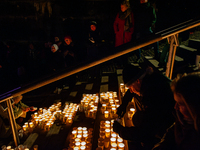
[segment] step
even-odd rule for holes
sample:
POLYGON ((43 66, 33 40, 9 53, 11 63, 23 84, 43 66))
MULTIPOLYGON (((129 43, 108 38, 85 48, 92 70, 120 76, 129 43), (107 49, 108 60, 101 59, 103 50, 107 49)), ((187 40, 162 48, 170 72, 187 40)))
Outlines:
POLYGON ((177 48, 176 55, 184 59, 184 61, 186 61, 188 63, 194 64, 195 63, 196 51, 198 50, 184 45, 181 45, 177 48))
POLYGON ((188 43, 188 46, 199 50, 200 48, 200 40, 196 39, 190 39, 188 43))

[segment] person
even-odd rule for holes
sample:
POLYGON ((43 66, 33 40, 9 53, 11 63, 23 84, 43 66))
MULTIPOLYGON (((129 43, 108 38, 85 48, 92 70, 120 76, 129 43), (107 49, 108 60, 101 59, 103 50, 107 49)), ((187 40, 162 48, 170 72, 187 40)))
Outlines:
MULTIPOLYGON (((136 111, 132 118, 132 122, 134 126, 130 127, 126 127, 122 126, 119 122, 115 121, 113 127, 114 132, 118 133, 120 137, 126 140, 130 141, 129 148, 138 150, 145 149, 150 149, 158 142, 165 132, 168 127, 174 122, 174 119, 172 113, 174 103, 173 96, 172 92, 170 88, 170 80, 163 75, 158 72, 154 71, 149 66, 145 71, 137 66, 134 66, 125 68, 128 70, 125 77, 125 71, 122 78, 129 78, 125 84, 129 87, 129 91, 133 93, 138 96, 137 98, 138 100, 134 102, 136 107, 136 111)), ((120 115, 119 110, 117 110, 117 113, 120 115)), ((122 104, 123 104, 125 100, 124 98, 122 104)))
POLYGON ((75 64, 76 59, 75 56, 76 58, 76 53, 75 46, 72 40, 72 37, 68 35, 67 34, 64 38, 64 42, 60 45, 60 49, 64 56, 65 63, 66 67, 69 67, 75 64))
MULTIPOLYGON (((30 107, 25 104, 21 101, 23 97, 24 96, 21 95, 17 96, 13 98, 14 102, 13 106, 13 110, 15 118, 16 119, 20 118, 19 120, 23 120, 22 118, 26 118, 26 113, 30 111, 34 111, 38 108, 36 108, 32 106, 30 107)), ((19 121, 21 122, 23 121, 19 121)))
POLYGON ((101 37, 100 32, 97 27, 97 22, 95 21, 91 21, 90 24, 90 29, 88 34, 87 49, 87 58, 92 59, 94 59, 98 57, 99 53, 99 47, 101 43, 101 37))
POLYGON ((171 86, 174 94, 175 105, 174 107, 176 114, 176 121, 167 131, 160 142, 154 146, 153 150, 168 150, 166 149, 175 150, 186 150, 190 149, 195 150, 199 150, 200 148, 200 142, 199 144, 200 138, 199 134, 200 124, 199 116, 200 112, 199 110, 200 106, 200 101, 199 103, 200 96, 199 92, 200 86, 200 78, 199 74, 189 74, 180 77, 180 76, 174 79, 171 86))
MULTIPOLYGON (((151 3, 147 0, 140 0, 140 4, 138 8, 135 13, 135 39, 137 40, 146 38, 150 36, 154 33, 155 29, 155 25, 157 20, 156 12, 154 7, 152 7, 151 3)), ((154 51, 154 58, 157 59, 159 58, 159 44, 160 43, 156 42, 151 45, 154 51)), ((136 50, 136 54, 138 58, 138 62, 140 62, 141 54, 141 50, 140 48, 137 52, 136 50)))
MULTIPOLYGON (((57 44, 53 44, 51 47, 51 52, 48 58, 49 72, 54 72, 64 69, 66 67, 65 60, 64 56, 62 52, 59 48, 57 44)), ((55 90, 52 92, 55 93, 60 94, 62 90, 63 86, 63 84, 61 80, 60 80, 58 81, 57 82, 57 86, 55 90)))
POLYGON ((123 44, 131 41, 133 32, 134 32, 134 17, 132 11, 131 12, 129 1, 126 1, 126 0, 121 3, 121 10, 117 15, 116 17, 113 25, 115 34, 115 47, 119 46, 123 44))
POLYGON ((52 73, 52 71, 57 71, 64 68, 65 67, 65 63, 63 54, 62 54, 60 49, 59 51, 59 48, 57 44, 53 44, 51 47, 51 52, 48 57, 48 61, 49 69, 52 73))

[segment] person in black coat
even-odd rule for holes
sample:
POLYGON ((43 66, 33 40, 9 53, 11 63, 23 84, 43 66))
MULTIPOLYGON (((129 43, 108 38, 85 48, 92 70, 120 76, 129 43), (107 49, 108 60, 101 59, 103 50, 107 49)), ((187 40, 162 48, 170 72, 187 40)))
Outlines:
POLYGON ((132 79, 128 83, 129 91, 138 95, 138 101, 142 109, 137 109, 132 119, 133 125, 135 126, 129 127, 125 127, 116 121, 114 122, 113 126, 113 130, 116 132, 124 139, 131 141, 131 149, 151 149, 161 138, 165 132, 168 127, 175 121, 172 112, 174 104, 173 94, 170 87, 170 80, 161 74, 156 72, 152 72, 151 67, 144 71, 136 66, 129 69, 129 77, 132 73, 132 79))

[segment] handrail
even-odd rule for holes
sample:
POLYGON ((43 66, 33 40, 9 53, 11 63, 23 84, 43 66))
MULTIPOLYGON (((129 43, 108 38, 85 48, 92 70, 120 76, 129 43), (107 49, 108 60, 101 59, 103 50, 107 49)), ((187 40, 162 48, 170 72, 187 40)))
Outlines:
MULTIPOLYGON (((12 92, 11 94, 13 97, 23 94, 41 87, 56 81, 84 70, 100 64, 107 61, 118 57, 138 49, 149 45, 162 40, 173 35, 177 34, 195 27, 200 26, 200 20, 188 20, 190 21, 186 21, 186 23, 179 27, 174 26, 176 27, 174 29, 170 28, 164 32, 159 34, 156 34, 148 38, 137 41, 133 43, 127 43, 116 48, 115 49, 116 53, 108 55, 108 56, 101 58, 92 62, 87 62, 84 64, 80 64, 76 66, 75 66, 69 70, 65 70, 54 76, 48 78, 41 81, 25 87, 23 87, 18 90, 12 92)), ((0 103, 2 98, 3 97, 0 97, 0 103)))

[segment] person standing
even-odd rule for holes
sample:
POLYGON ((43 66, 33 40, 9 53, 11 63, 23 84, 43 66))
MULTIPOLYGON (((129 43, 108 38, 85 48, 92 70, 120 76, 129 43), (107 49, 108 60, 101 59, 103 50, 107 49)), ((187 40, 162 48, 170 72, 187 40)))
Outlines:
POLYGON ((123 44, 131 41, 133 32, 134 32, 134 17, 132 11, 131 12, 129 1, 126 1, 126 0, 121 3, 121 9, 119 13, 118 13, 116 17, 113 25, 115 34, 115 47, 119 46, 123 44))

